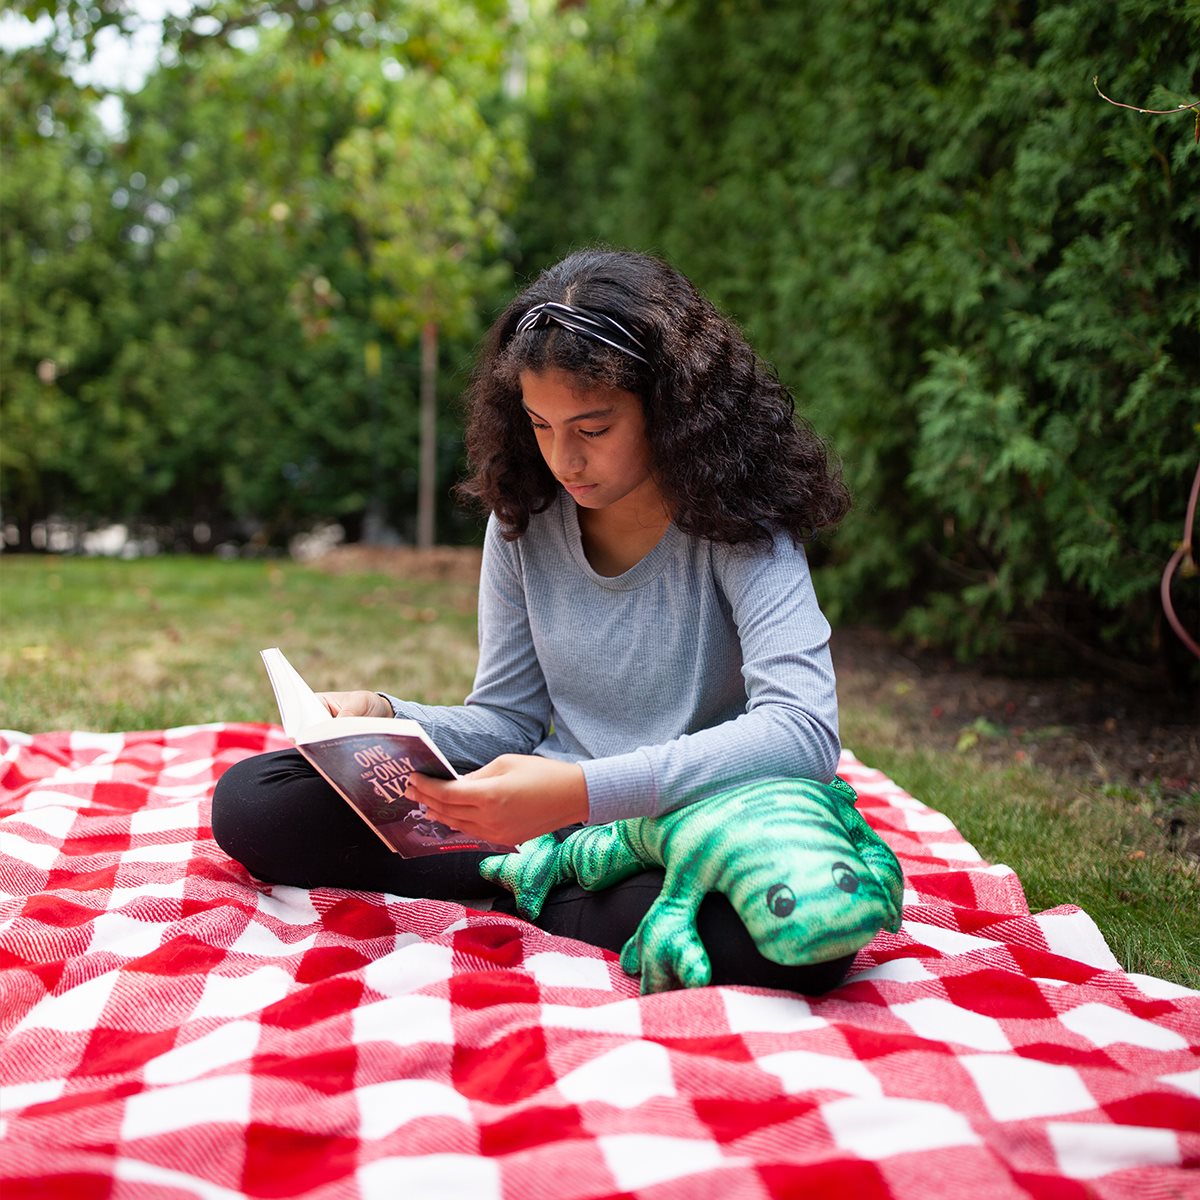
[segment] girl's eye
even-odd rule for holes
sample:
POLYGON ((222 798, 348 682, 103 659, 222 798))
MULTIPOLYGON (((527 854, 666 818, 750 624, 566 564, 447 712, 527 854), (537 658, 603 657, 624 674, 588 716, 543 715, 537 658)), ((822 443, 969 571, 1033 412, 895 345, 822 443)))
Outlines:
POLYGON ((605 428, 598 430, 586 430, 580 429, 578 431, 582 437, 592 439, 600 437, 607 433, 609 429, 605 428))
POLYGON ((544 431, 549 429, 549 425, 543 423, 539 423, 535 421, 531 421, 531 424, 534 429, 538 431, 544 431))

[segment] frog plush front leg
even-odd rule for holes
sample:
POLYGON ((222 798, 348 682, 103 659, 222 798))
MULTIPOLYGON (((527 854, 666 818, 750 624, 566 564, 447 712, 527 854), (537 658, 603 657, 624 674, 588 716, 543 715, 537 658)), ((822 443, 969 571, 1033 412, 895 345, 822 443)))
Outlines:
POLYGON ((620 822, 609 825, 579 829, 560 842, 551 833, 522 844, 518 852, 487 858, 480 864, 479 871, 482 877, 511 891, 516 899, 518 912, 528 920, 536 920, 550 892, 554 887, 573 879, 589 890, 605 888, 643 869, 623 833, 620 822))
POLYGON ((628 822, 619 821, 607 825, 583 828, 569 835, 561 845, 570 875, 586 890, 601 890, 631 876, 644 869, 644 864, 631 845, 627 832, 628 822))
POLYGON ((478 869, 481 877, 506 888, 514 895, 518 912, 529 921, 537 919, 550 890, 570 877, 562 846, 551 833, 521 844, 517 852, 489 857, 481 862, 478 869))
POLYGON ((640 974, 642 994, 684 987, 704 987, 711 980, 711 963, 699 935, 696 923, 698 906, 704 895, 686 895, 680 885, 679 871, 668 867, 660 893, 621 952, 621 967, 629 974, 640 974))

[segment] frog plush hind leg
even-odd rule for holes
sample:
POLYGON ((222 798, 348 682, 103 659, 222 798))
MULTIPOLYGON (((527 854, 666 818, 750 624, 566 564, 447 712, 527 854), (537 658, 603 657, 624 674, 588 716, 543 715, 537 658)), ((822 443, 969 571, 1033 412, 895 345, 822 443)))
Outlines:
POLYGON ((784 966, 819 963, 850 953, 869 942, 881 928, 899 928, 902 875, 894 855, 854 809, 854 791, 840 779, 830 786, 803 780, 773 780, 738 787, 657 818, 641 818, 578 831, 559 844, 552 837, 525 844, 520 853, 485 860, 480 874, 513 890, 523 914, 535 919, 551 887, 572 878, 591 890, 608 886, 647 866, 663 866, 666 875, 659 896, 621 952, 622 967, 631 974, 641 974, 643 992, 706 985, 712 970, 695 922, 703 895, 716 890, 727 896, 763 956, 784 966))
POLYGON ((550 833, 521 844, 518 852, 484 859, 479 868, 480 876, 513 892, 518 912, 529 921, 536 921, 550 891, 560 884, 573 880, 592 891, 608 887, 642 870, 643 862, 632 850, 625 833, 625 821, 608 825, 582 828, 561 841, 550 833))

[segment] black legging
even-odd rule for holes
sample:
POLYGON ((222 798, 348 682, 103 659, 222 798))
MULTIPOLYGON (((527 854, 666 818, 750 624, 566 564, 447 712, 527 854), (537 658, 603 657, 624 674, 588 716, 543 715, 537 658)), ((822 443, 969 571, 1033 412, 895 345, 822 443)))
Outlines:
MULTIPOLYGON (((263 881, 305 887, 331 886, 469 903, 472 899, 493 898, 493 910, 515 915, 515 903, 509 892, 480 878, 477 866, 486 855, 472 850, 405 859, 390 851, 312 768, 298 751, 287 750, 250 757, 231 766, 217 782, 212 809, 213 835, 223 850, 263 881)), ((824 963, 802 966, 781 966, 760 955, 743 924, 725 897, 713 892, 702 901, 696 924, 712 963, 712 983, 754 985, 818 995, 842 983, 851 965, 853 954, 824 963)), ((619 952, 660 892, 664 872, 650 869, 601 891, 590 892, 576 884, 563 884, 551 892, 536 923, 543 930, 619 952)))

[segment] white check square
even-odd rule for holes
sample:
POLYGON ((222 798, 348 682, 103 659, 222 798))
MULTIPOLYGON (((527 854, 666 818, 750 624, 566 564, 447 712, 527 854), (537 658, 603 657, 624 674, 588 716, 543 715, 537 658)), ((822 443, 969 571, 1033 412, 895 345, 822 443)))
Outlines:
POLYGON ((155 1136, 179 1130, 188 1130, 205 1123, 227 1123, 243 1127, 249 1120, 251 1101, 252 1079, 245 1075, 230 1075, 198 1080, 167 1087, 152 1088, 132 1096, 126 1101, 121 1133, 123 1138, 133 1139, 155 1136))
POLYGON ((1095 1100, 1076 1071, 1068 1066, 1046 1063, 1013 1055, 972 1055, 960 1058, 959 1062, 971 1077, 991 1116, 998 1121, 1024 1120, 1092 1110, 1097 1106, 1095 1100))

